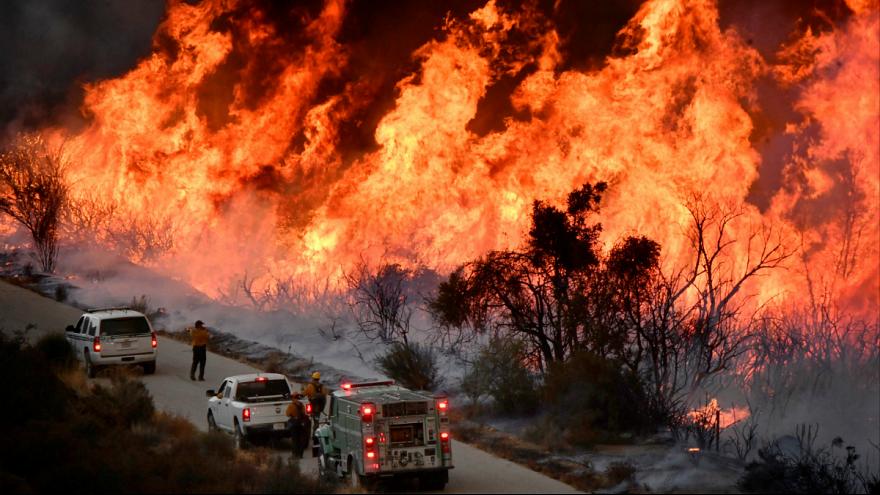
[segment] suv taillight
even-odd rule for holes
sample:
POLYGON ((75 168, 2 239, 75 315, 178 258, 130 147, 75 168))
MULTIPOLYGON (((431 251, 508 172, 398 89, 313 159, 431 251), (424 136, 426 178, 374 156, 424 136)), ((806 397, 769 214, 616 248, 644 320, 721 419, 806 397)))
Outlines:
POLYGON ((242 412, 242 420, 245 422, 249 422, 251 418, 251 413, 250 408, 244 408, 242 412))
POLYGON ((102 347, 99 337, 95 337, 93 344, 93 351, 100 354, 102 347))
POLYGON ((375 406, 370 403, 366 403, 361 406, 360 411, 361 417, 363 422, 368 423, 373 421, 374 414, 375 410, 375 406))
POLYGON ((157 335, 155 331, 153 331, 151 335, 151 344, 152 348, 157 348, 158 343, 157 340, 157 335))

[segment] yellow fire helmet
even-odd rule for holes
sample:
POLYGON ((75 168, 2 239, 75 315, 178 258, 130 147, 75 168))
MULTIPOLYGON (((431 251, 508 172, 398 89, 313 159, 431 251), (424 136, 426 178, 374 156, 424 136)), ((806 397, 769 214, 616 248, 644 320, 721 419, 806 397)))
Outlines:
POLYGON ((322 377, 321 376, 320 372, 316 371, 312 373, 311 378, 317 380, 318 380, 322 377))

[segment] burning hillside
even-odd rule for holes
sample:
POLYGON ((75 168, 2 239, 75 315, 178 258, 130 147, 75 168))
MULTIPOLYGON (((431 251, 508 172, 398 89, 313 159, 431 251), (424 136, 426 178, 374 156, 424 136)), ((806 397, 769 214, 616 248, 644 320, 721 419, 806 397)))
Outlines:
POLYGON ((729 227, 739 239, 734 258, 745 267, 759 245, 744 240, 764 226, 794 252, 787 269, 765 274, 754 288, 761 302, 780 297, 799 299, 810 289, 842 295, 855 310, 876 312, 880 191, 880 10, 873 0, 785 8, 786 32, 761 34, 757 6, 707 0, 650 0, 632 8, 605 52, 589 54, 571 26, 572 5, 492 1, 474 5, 453 4, 449 12, 411 12, 413 21, 395 41, 395 25, 365 16, 370 4, 329 0, 319 5, 281 7, 265 1, 170 1, 153 41, 152 53, 120 77, 87 83, 80 109, 85 123, 75 128, 50 122, 39 130, 67 144, 72 198, 86 211, 114 212, 111 222, 148 224, 169 238, 150 260, 212 295, 247 273, 261 285, 286 276, 303 281, 335 280, 362 258, 446 271, 489 250, 519 246, 528 228, 531 201, 549 198, 561 205, 567 193, 585 182, 604 180, 610 185, 601 215, 606 245, 635 230, 660 242, 668 267, 685 266, 691 256, 684 231, 689 219, 686 202, 698 198, 742 210, 729 227))

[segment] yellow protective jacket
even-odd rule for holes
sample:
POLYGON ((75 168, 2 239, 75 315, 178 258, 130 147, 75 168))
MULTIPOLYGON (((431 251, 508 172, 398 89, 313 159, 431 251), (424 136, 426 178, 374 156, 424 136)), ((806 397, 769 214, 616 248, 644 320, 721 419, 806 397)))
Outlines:
POLYGON ((288 406, 285 414, 292 419, 301 419, 306 416, 304 406, 298 399, 294 399, 288 406))
POLYGON ((190 329, 191 338, 191 342, 193 347, 206 346, 208 342, 210 336, 208 331, 205 327, 199 328, 195 327, 190 329))
POLYGON ((327 394, 322 383, 313 381, 307 384, 303 390, 303 394, 311 400, 318 396, 322 397, 327 394))

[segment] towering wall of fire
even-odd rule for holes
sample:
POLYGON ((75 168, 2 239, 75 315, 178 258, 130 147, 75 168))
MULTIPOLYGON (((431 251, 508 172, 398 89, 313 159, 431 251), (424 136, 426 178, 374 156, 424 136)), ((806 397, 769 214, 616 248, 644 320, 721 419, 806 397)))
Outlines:
MULTIPOLYGON (((689 254, 684 230, 689 218, 683 204, 695 195, 744 208, 732 231, 743 236, 760 224, 770 224, 797 253, 786 268, 760 278, 753 288, 759 299, 803 297, 806 272, 839 293, 854 309, 875 311, 878 306, 878 204, 880 200, 880 9, 874 0, 847 0, 846 13, 821 29, 806 28, 786 33, 771 54, 763 53, 738 28, 719 23, 719 7, 712 0, 648 0, 617 34, 613 50, 601 60, 575 66, 561 63, 571 44, 541 8, 492 1, 439 19, 430 39, 408 55, 413 70, 393 76, 393 97, 385 105, 373 105, 378 84, 371 75, 383 65, 357 59, 357 46, 348 45, 339 33, 354 7, 340 0, 328 0, 317 9, 276 9, 239 1, 171 2, 154 38, 152 54, 123 76, 88 84, 81 109, 89 124, 75 133, 61 125, 43 129, 66 142, 73 159, 69 172, 76 196, 103 191, 124 210, 173 221, 175 247, 155 262, 210 294, 247 272, 263 283, 281 275, 310 280, 333 279, 359 259, 393 261, 446 271, 489 250, 518 246, 527 230, 529 206, 535 198, 561 202, 569 191, 586 181, 607 180, 611 186, 601 215, 606 243, 635 231, 660 241, 667 266, 685 263, 689 254), (507 112, 492 125, 479 126, 489 100, 501 100, 507 112), (353 131, 372 121, 368 146, 350 146, 353 131)), ((745 262, 749 244, 738 243, 733 258, 745 262)))

